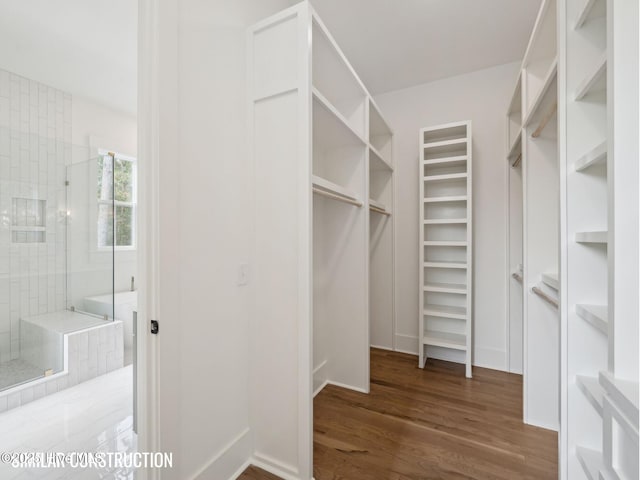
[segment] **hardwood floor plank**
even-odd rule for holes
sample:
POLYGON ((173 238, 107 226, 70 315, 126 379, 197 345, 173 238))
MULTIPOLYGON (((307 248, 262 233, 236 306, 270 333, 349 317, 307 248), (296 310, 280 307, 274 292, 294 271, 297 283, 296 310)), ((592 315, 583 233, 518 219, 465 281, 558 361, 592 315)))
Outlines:
MULTIPOLYGON (((522 376, 475 367, 473 379, 464 378, 464 365, 430 359, 423 370, 418 368, 415 356, 381 350, 371 349, 371 393, 367 395, 329 385, 314 399, 314 476, 316 480, 398 480, 455 479, 540 480, 557 478, 557 433, 522 423, 522 376)), ((269 478, 242 475, 243 480, 269 478)))

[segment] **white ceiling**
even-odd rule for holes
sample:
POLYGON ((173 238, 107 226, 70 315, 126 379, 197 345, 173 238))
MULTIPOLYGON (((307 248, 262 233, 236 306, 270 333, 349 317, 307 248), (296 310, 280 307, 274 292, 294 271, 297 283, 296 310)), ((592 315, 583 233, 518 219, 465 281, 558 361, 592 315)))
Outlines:
POLYGON ((372 94, 382 93, 523 59, 541 0, 311 0, 318 13, 372 94))
POLYGON ((73 94, 89 98, 123 111, 134 114, 136 110, 137 72, 137 0, 0 0, 0 68, 8 70, 73 94))

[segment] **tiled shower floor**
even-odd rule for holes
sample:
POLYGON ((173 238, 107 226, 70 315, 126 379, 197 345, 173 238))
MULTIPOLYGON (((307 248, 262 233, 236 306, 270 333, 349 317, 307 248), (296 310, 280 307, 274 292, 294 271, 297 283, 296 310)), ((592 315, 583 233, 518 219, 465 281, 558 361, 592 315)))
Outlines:
POLYGON ((20 359, 16 359, 0 364, 0 390, 3 390, 9 387, 29 381, 30 381, 43 376, 44 372, 40 369, 20 359))

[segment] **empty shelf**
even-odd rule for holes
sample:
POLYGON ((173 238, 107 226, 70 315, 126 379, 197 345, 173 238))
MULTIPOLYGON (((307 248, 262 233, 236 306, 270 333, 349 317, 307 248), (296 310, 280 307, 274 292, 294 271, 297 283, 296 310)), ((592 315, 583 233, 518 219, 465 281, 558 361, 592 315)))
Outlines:
POLYGON ((635 428, 635 435, 637 435, 637 427, 639 420, 639 383, 635 382, 617 379, 611 374, 607 372, 600 372, 599 377, 600 383, 608 395, 608 396, 635 428))
POLYGON ((327 144, 322 146, 328 148, 338 148, 344 146, 366 144, 367 143, 356 130, 354 130, 347 120, 315 87, 313 90, 313 97, 314 103, 313 107, 314 116, 313 120, 314 130, 314 136, 316 130, 322 132, 322 136, 325 140, 327 144))
POLYGON ((576 313, 583 319, 608 336, 608 307, 605 305, 598 305, 576 304, 576 313))
POLYGON ((466 336, 461 334, 457 334, 445 332, 427 330, 424 333, 422 341, 424 345, 436 346, 466 351, 466 336))
POLYGON ((539 92, 537 94, 531 105, 529 110, 522 125, 527 126, 533 118, 540 107, 544 103, 543 100, 557 76, 557 56, 551 63, 539 92))
POLYGON ((467 196, 443 196, 441 197, 430 197, 424 198, 424 203, 435 203, 456 202, 466 202, 467 200, 467 196))
POLYGON ((355 194, 340 186, 323 178, 313 175, 312 180, 314 193, 318 193, 358 206, 362 206, 362 203, 355 194))
POLYGON ((441 246, 462 247, 466 247, 468 242, 464 241, 425 241, 423 246, 441 246))
POLYGON ((591 70, 577 88, 575 96, 575 101, 580 101, 588 94, 594 91, 603 90, 606 86, 606 76, 607 54, 604 52, 591 70))
POLYGON ((394 170, 390 163, 386 161, 382 155, 376 148, 369 144, 370 156, 370 165, 373 170, 383 170, 391 172, 394 170))
POLYGON ((466 294, 467 292, 466 285, 462 284, 433 283, 425 284, 423 288, 426 292, 446 293, 461 294, 466 294))
POLYGON ((369 206, 370 210, 384 215, 390 216, 391 214, 387 209, 385 205, 370 198, 369 202, 369 206))
POLYGON ((458 219, 428 219, 423 221, 423 224, 428 225, 433 225, 454 224, 466 224, 468 219, 464 218, 460 218, 458 219))
POLYGON ((507 158, 513 158, 517 156, 521 151, 522 130, 521 129, 518 133, 516 138, 512 144, 508 153, 507 158))
POLYGON ((466 137, 456 139, 440 141, 432 142, 423 144, 423 148, 427 149, 445 147, 450 146, 454 146, 456 147, 467 142, 467 138, 466 137))
POLYGON ((558 274, 554 272, 552 273, 544 273, 541 275, 541 279, 543 283, 557 291, 559 290, 559 283, 558 274))
POLYGON ((606 13, 606 6, 604 0, 585 0, 584 5, 579 14, 576 22, 574 28, 578 29, 582 27, 588 19, 593 18, 603 17, 606 13))
POLYGON ((579 375, 576 375, 576 383, 587 399, 601 417, 602 416, 604 399, 604 390, 599 383, 597 378, 579 375))
POLYGON ((599 480, 600 478, 599 472, 602 465, 602 453, 589 449, 578 446, 576 448, 576 455, 586 475, 589 480, 599 480))
POLYGON ((464 263, 456 262, 436 261, 424 261, 424 267, 431 268, 457 269, 466 269, 468 264, 464 263))
POLYGON ((579 243, 588 243, 603 244, 607 244, 608 231, 594 231, 592 232, 577 232, 575 235, 575 241, 579 243))
POLYGON ((578 159, 575 164, 575 171, 582 171, 588 168, 593 165, 606 162, 607 158, 607 145, 606 141, 603 141, 578 159))
POLYGON ((453 174, 434 175, 430 176, 424 176, 423 179, 426 182, 431 181, 429 182, 436 181, 446 181, 451 180, 462 179, 467 178, 467 173, 457 173, 453 174))
POLYGON ((462 307, 449 306, 443 305, 438 305, 428 304, 424 306, 423 314, 425 315, 456 319, 466 320, 466 308, 462 307))
POLYGON ((460 156, 456 156, 441 158, 439 159, 425 160, 422 165, 445 165, 449 166, 464 165, 467 163, 467 155, 462 155, 460 156))

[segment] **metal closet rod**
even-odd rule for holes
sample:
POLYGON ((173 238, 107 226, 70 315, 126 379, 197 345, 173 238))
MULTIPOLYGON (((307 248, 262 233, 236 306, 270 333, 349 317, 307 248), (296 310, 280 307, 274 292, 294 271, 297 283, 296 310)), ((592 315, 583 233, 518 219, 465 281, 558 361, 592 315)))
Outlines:
POLYGON ((313 189, 313 193, 323 196, 349 204, 359 207, 363 206, 362 202, 357 201, 337 194, 333 193, 314 187, 313 189))
POLYGON ((513 278, 520 282, 522 282, 522 277, 519 273, 515 273, 515 271, 512 275, 513 278))
POLYGON ((535 286, 531 289, 534 294, 535 294, 542 298, 543 300, 551 305, 557 309, 559 308, 559 304, 558 301, 545 293, 540 289, 536 286, 535 286))
POLYGON ((391 213, 386 211, 370 205, 370 210, 383 215, 390 216, 391 216, 391 213))
POLYGON ((512 167, 516 167, 520 165, 522 158, 522 153, 519 153, 518 155, 511 165, 512 167))

